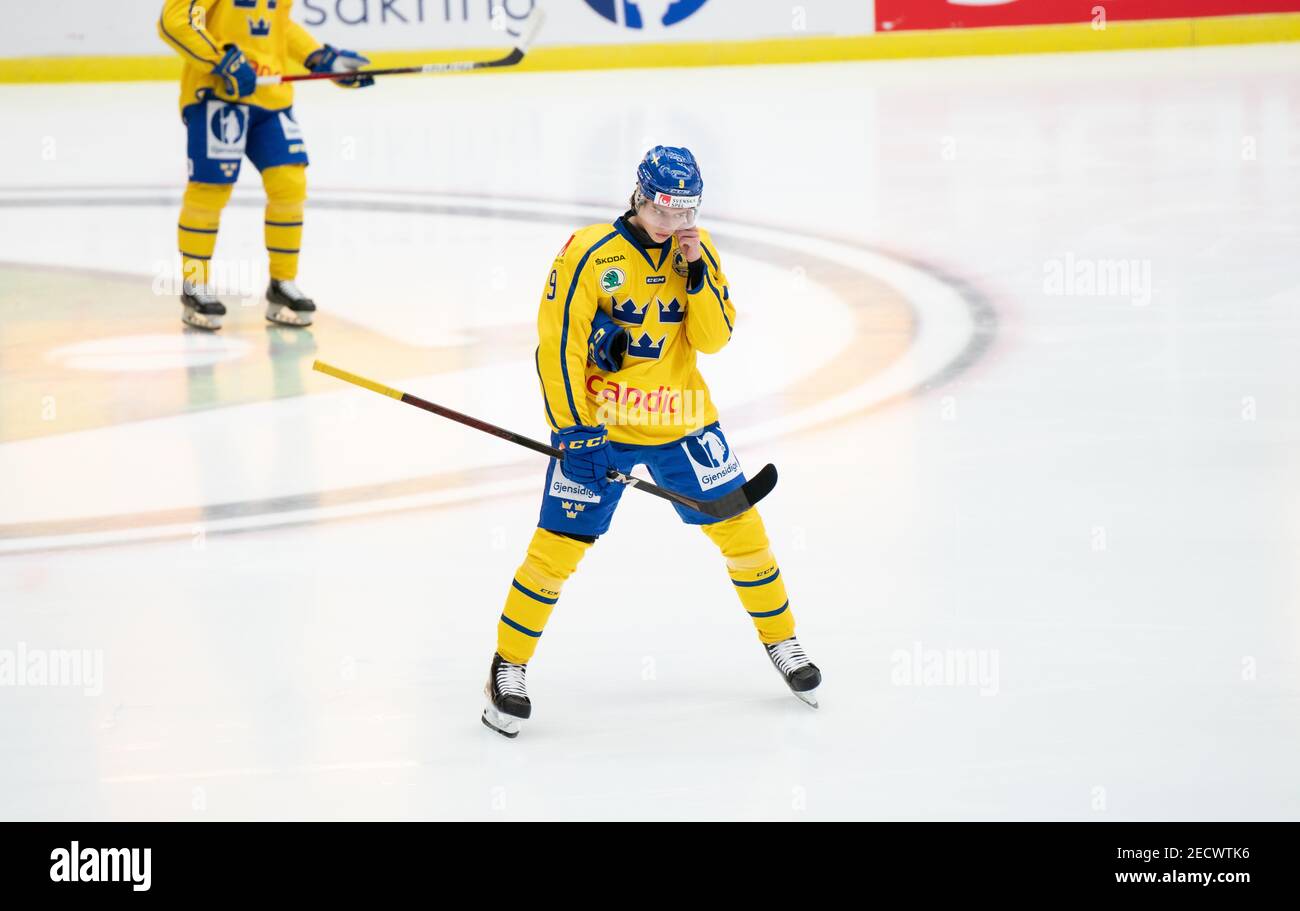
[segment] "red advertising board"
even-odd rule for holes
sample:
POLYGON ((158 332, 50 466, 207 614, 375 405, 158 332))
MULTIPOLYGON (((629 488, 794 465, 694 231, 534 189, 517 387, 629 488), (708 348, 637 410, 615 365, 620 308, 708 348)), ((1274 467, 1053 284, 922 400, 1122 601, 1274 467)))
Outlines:
POLYGON ((966 0, 875 0, 877 31, 956 28, 1061 23, 1092 22, 1103 16, 1105 20, 1160 19, 1284 12, 1300 12, 1300 0, 967 0, 966 0))

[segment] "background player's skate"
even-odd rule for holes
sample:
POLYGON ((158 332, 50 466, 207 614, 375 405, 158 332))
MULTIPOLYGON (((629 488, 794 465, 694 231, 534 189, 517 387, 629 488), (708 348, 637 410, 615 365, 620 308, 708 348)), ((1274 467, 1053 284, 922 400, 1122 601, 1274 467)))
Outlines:
POLYGON ((305 327, 311 325, 316 308, 314 301, 303 294, 294 281, 272 279, 266 293, 267 308, 266 319, 283 325, 305 327))
POLYGON ((182 322, 199 329, 212 330, 220 329, 227 311, 220 299, 205 286, 196 285, 187 281, 183 283, 181 296, 182 308, 182 322))

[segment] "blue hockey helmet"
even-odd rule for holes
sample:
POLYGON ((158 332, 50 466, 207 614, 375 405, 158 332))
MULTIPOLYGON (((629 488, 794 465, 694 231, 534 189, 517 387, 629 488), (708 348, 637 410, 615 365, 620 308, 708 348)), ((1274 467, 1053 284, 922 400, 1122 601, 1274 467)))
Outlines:
POLYGON ((649 150, 637 170, 637 192, 634 198, 634 208, 642 215, 659 215, 658 221, 666 228, 671 225, 674 229, 693 225, 702 195, 703 184, 698 165, 690 151, 683 147, 671 147, 659 145, 649 150), (643 211, 643 206, 651 204, 651 209, 643 211))

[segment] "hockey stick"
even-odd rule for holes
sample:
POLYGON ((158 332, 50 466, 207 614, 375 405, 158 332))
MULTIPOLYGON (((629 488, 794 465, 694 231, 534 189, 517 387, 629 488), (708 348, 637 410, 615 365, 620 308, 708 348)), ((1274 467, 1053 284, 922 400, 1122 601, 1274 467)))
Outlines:
POLYGON ((503 57, 486 61, 463 61, 344 72, 312 73, 288 75, 281 74, 257 77, 258 86, 314 80, 351 78, 364 75, 377 76, 463 72, 480 69, 510 67, 516 65, 522 61, 529 46, 542 26, 544 15, 541 7, 536 7, 525 22, 518 41, 513 49, 503 57))
MULTIPOLYGON (((620 472, 613 468, 608 469, 607 478, 612 482, 620 483, 687 507, 719 520, 727 519, 743 513, 771 492, 777 482, 777 470, 769 463, 753 478, 737 489, 715 499, 701 500, 655 485, 647 481, 620 472)), ((349 372, 318 360, 312 364, 315 370, 482 431, 558 460, 564 460, 564 451, 494 425, 349 372)))

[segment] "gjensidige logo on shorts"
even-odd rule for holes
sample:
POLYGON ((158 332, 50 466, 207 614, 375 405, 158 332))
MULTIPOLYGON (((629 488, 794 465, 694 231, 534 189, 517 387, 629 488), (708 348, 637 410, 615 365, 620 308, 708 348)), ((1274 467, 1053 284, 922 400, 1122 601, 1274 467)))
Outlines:
POLYGON ((692 435, 685 438, 681 444, 687 456, 701 489, 706 491, 727 482, 740 475, 740 465, 737 457, 720 434, 712 430, 708 430, 697 436, 692 435))
POLYGON ((563 472, 558 461, 552 463, 548 488, 548 492, 551 496, 571 500, 579 500, 589 503, 600 503, 600 497, 588 488, 568 478, 563 472))
POLYGON ((50 869, 50 881, 75 883, 80 882, 131 883, 133 891, 148 891, 151 886, 151 848, 81 848, 78 841, 72 841, 69 848, 57 848, 51 852, 50 858, 53 862, 50 869))
POLYGON ((585 0, 588 6, 604 18, 615 24, 632 29, 670 27, 688 18, 704 6, 707 0, 585 0))
POLYGON ((247 107, 218 100, 208 100, 205 115, 208 124, 207 143, 207 154, 209 158, 219 161, 239 161, 245 152, 248 136, 248 116, 247 107))

